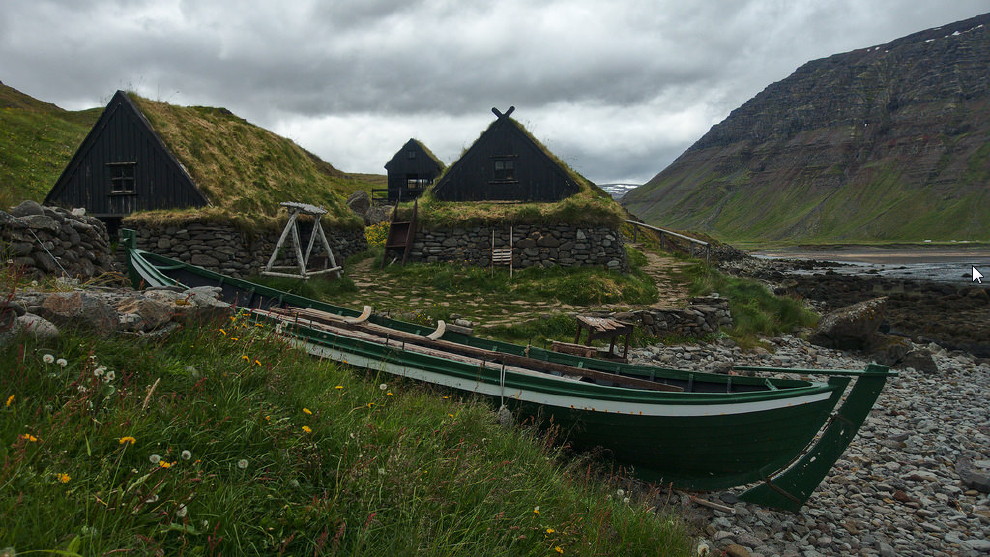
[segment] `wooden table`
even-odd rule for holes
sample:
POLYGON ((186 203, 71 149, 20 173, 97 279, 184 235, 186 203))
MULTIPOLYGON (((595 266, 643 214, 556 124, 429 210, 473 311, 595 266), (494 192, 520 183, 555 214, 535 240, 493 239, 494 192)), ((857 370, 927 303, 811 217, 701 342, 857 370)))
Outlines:
POLYGON ((612 319, 580 315, 576 317, 578 328, 574 343, 579 344, 583 330, 588 330, 586 345, 597 339, 611 339, 608 353, 609 357, 623 360, 627 357, 631 334, 634 328, 633 324, 612 319), (624 347, 621 357, 614 353, 617 337, 625 335, 624 347))

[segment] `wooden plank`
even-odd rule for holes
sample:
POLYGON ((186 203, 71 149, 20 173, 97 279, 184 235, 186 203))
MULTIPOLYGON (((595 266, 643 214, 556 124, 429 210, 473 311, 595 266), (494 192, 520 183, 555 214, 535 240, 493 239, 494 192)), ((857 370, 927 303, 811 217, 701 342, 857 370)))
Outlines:
POLYGON ((422 336, 368 323, 352 324, 344 322, 342 316, 309 308, 273 308, 269 313, 258 310, 260 313, 297 319, 301 317, 306 318, 313 324, 331 324, 335 327, 363 332, 403 340, 408 343, 439 349, 447 353, 464 355, 534 370, 555 372, 563 374, 610 382, 623 387, 656 391, 682 392, 683 388, 647 380, 619 375, 607 372, 582 368, 500 352, 483 349, 447 341, 430 339, 422 336))

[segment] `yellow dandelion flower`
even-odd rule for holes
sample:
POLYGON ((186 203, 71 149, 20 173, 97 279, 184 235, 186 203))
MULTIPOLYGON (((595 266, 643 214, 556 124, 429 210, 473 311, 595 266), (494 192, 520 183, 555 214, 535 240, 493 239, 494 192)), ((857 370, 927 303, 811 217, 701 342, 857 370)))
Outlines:
POLYGON ((340 385, 336 385, 334 388, 338 390, 343 389, 344 389, 344 387, 340 385))
POLYGON ((7 399, 5 405, 6 407, 10 407, 13 403, 15 399, 15 395, 10 395, 7 399))
POLYGON ((260 323, 255 323, 254 326, 256 327, 263 328, 264 326, 264 324, 260 323))
POLYGON ((20 438, 26 440, 30 442, 37 442, 38 438, 30 434, 24 434, 20 435, 20 438))
POLYGON ((235 341, 239 340, 239 337, 231 337, 231 340, 235 341))
POLYGON ((63 473, 58 473, 57 475, 56 473, 56 478, 59 482, 64 484, 69 482, 71 480, 71 476, 69 474, 63 473))
POLYGON ((257 366, 261 366, 262 364, 259 360, 255 359, 253 363, 257 366))
POLYGON ((312 415, 312 411, 307 408, 304 407, 302 411, 306 414, 308 415, 312 415))
POLYGON ((269 415, 267 415, 263 418, 267 421, 271 421, 271 416, 269 415))
POLYGON ((556 532, 556 530, 552 528, 547 528, 546 531, 547 534, 552 534, 556 532))
POLYGON ((374 405, 374 403, 372 402, 370 402, 365 405, 369 408, 372 408, 374 405))
POLYGON ((250 361, 250 358, 246 355, 242 355, 241 358, 242 359, 246 361, 250 361))
POLYGON ((172 467, 175 463, 176 462, 171 462, 171 463, 164 460, 162 460, 158 463, 161 468, 168 468, 172 467))
POLYGON ((312 431, 312 429, 308 426, 304 425, 303 427, 302 425, 302 430, 307 433, 311 433, 312 431))
POLYGON ((534 514, 539 515, 540 513, 540 507, 538 506, 536 506, 533 511, 534 514))
POLYGON ((134 437, 130 436, 127 436, 119 438, 119 444, 133 444, 137 441, 134 437))
POLYGON ((554 549, 558 554, 562 554, 564 553, 564 549, 560 546, 555 546, 554 549))
POLYGON ((393 396, 393 393, 391 392, 387 392, 386 395, 389 396, 393 396))
POLYGON ((217 330, 225 336, 227 336, 227 332, 223 329, 222 328, 217 330))

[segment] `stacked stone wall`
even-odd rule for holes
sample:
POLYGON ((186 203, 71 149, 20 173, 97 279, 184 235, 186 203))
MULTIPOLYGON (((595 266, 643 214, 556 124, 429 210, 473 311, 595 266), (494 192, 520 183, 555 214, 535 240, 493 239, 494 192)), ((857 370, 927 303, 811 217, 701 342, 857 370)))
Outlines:
MULTIPOLYGON (((569 225, 517 225, 512 227, 511 243, 514 268, 537 266, 549 267, 556 266, 572 267, 585 266, 597 266, 615 270, 628 270, 623 238, 619 231, 605 227, 577 227, 569 225)), ((460 227, 445 229, 425 229, 417 231, 410 255, 410 260, 422 262, 456 262, 469 265, 486 266, 491 264, 493 233, 492 227, 460 227)), ((506 227, 494 229, 494 248, 508 248, 510 244, 510 229, 506 227)))
POLYGON ((64 276, 80 279, 89 279, 115 269, 105 225, 98 219, 56 207, 44 207, 33 201, 25 201, 7 213, 0 210, 0 253, 2 263, 29 278, 40 278, 44 276, 64 276))
MULTIPOLYGON (((168 225, 152 226, 141 223, 125 222, 124 226, 135 228, 137 247, 149 251, 199 266, 230 276, 242 278, 258 274, 267 263, 282 231, 261 233, 241 231, 230 225, 194 222, 181 225, 168 225)), ((366 250, 367 246, 363 229, 339 229, 323 227, 337 263, 342 264, 344 259, 350 255, 366 250)), ((279 264, 296 265, 291 240, 287 239, 280 254, 279 264)), ((300 234, 304 252, 309 238, 309 232, 303 228, 300 234)), ((322 249, 314 248, 314 256, 322 255, 322 249)))
POLYGON ((733 323, 728 299, 714 296, 692 298, 686 308, 664 309, 652 308, 640 310, 621 315, 621 318, 631 320, 642 327, 649 335, 661 337, 673 334, 684 337, 699 337, 716 332, 722 328, 731 327, 733 323))

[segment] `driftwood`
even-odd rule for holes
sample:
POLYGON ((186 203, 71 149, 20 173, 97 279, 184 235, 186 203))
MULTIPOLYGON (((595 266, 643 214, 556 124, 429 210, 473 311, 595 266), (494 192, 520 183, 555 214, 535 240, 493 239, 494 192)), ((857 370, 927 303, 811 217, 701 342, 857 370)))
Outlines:
POLYGON ((425 347, 440 351, 444 357, 454 354, 471 357, 480 361, 498 363, 517 368, 556 373, 573 378, 585 378, 612 383, 622 387, 655 391, 683 392, 681 387, 638 378, 629 377, 602 371, 582 368, 501 352, 484 349, 400 331, 369 323, 350 323, 342 316, 309 308, 272 308, 271 314, 298 321, 303 324, 331 326, 339 330, 339 334, 348 335, 353 332, 361 332, 375 336, 398 340, 404 342, 407 348, 411 345, 425 347))

